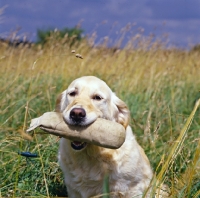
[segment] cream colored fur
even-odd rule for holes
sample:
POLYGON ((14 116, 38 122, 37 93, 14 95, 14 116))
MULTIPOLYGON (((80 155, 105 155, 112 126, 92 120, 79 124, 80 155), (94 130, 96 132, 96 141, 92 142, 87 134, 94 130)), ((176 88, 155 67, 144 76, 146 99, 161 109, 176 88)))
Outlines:
POLYGON ((109 177, 109 185, 110 197, 123 197, 127 198, 136 197, 142 197, 142 195, 148 187, 152 177, 152 171, 147 157, 142 149, 137 142, 129 124, 129 111, 125 103, 118 98, 111 90, 104 81, 92 76, 86 76, 77 79, 71 83, 67 90, 64 91, 58 101, 56 110, 62 112, 65 119, 69 124, 73 124, 70 118, 70 111, 75 107, 84 109, 86 113, 86 117, 84 121, 81 125, 86 125, 92 123, 99 117, 121 123, 126 129, 126 139, 123 145, 119 149, 113 150, 89 144, 86 147, 79 151, 74 150, 71 146, 71 141, 61 137, 59 152, 59 161, 62 171, 63 171, 68 192, 70 198, 88 198, 94 196, 101 195, 103 192, 103 181, 106 175, 109 177))

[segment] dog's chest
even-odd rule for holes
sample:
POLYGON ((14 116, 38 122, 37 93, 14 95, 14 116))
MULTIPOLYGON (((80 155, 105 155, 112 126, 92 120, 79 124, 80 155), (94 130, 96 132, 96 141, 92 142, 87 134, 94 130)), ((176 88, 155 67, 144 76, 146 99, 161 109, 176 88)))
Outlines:
POLYGON ((107 178, 109 183, 109 188, 111 192, 118 192, 122 191, 127 190, 128 185, 127 184, 128 181, 124 180, 124 177, 123 177, 121 172, 116 169, 116 166, 110 166, 112 165, 105 163, 107 162, 99 163, 98 164, 98 160, 94 160, 96 161, 95 163, 91 161, 89 164, 82 164, 82 166, 77 167, 68 173, 70 176, 67 182, 68 184, 69 185, 73 187, 80 192, 84 192, 84 193, 88 192, 91 193, 86 196, 87 197, 103 193, 103 187, 104 181, 105 183, 107 178))
POLYGON ((93 150, 92 153, 88 152, 77 153, 77 152, 72 153, 68 146, 67 151, 63 152, 61 147, 60 154, 60 159, 59 159, 61 167, 65 176, 65 180, 66 184, 75 190, 77 190, 80 192, 84 192, 93 191, 94 195, 99 194, 103 192, 103 183, 107 175, 109 175, 110 188, 114 189, 118 189, 124 185, 126 181, 121 181, 122 176, 123 172, 119 166, 119 162, 114 161, 114 154, 109 152, 105 150, 98 154, 98 151, 93 150))
POLYGON ((65 180, 66 184, 78 191, 84 193, 88 192, 91 195, 101 194, 103 191, 103 184, 105 176, 108 174, 109 168, 110 170, 109 165, 105 162, 100 161, 100 159, 96 158, 88 158, 87 156, 87 160, 84 155, 77 164, 68 159, 70 163, 67 164, 67 169, 65 173, 65 180))
POLYGON ((99 183, 103 182, 105 175, 110 174, 112 171, 113 167, 113 163, 112 156, 108 154, 106 154, 99 156, 90 156, 84 153, 78 157, 76 156, 71 155, 67 155, 65 159, 65 163, 70 176, 73 181, 77 182, 78 185, 79 181, 82 185, 85 182, 89 183, 87 182, 91 181, 95 186, 95 183, 99 183))

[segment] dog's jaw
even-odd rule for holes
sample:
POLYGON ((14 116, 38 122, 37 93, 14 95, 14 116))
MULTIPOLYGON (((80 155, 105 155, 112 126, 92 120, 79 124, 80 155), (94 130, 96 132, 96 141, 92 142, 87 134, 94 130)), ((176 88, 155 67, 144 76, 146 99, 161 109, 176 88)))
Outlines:
POLYGON ((75 150, 78 151, 80 151, 86 148, 87 144, 86 142, 72 141, 71 143, 71 147, 75 150))

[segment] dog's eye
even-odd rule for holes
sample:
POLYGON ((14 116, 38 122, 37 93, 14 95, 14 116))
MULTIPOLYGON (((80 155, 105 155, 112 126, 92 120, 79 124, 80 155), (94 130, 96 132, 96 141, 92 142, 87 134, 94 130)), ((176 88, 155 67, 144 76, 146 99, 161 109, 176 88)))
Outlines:
POLYGON ((73 97, 77 94, 76 93, 75 91, 71 92, 68 94, 73 97))
POLYGON ((98 100, 99 101, 103 99, 102 97, 98 95, 94 95, 93 98, 93 100, 98 100))

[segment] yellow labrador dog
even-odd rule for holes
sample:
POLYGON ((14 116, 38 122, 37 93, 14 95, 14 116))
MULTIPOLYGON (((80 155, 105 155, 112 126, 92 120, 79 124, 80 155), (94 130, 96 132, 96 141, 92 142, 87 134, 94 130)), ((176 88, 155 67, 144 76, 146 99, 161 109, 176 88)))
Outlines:
POLYGON ((64 175, 69 197, 72 198, 82 198, 97 197, 103 193, 103 182, 106 175, 108 175, 109 181, 109 185, 110 197, 123 197, 127 198, 136 197, 142 197, 143 194, 148 187, 152 177, 152 172, 149 161, 143 150, 137 142, 129 125, 129 111, 125 103, 116 96, 107 85, 105 82, 93 76, 84 76, 73 81, 69 86, 61 95, 60 99, 58 100, 56 110, 62 112, 66 122, 71 125, 78 125, 82 126, 87 125, 93 122, 98 118, 102 118, 122 124, 126 129, 126 139, 123 145, 118 149, 114 150, 96 146, 94 145, 83 142, 72 141, 62 138, 60 142, 59 155, 59 162, 64 175))

